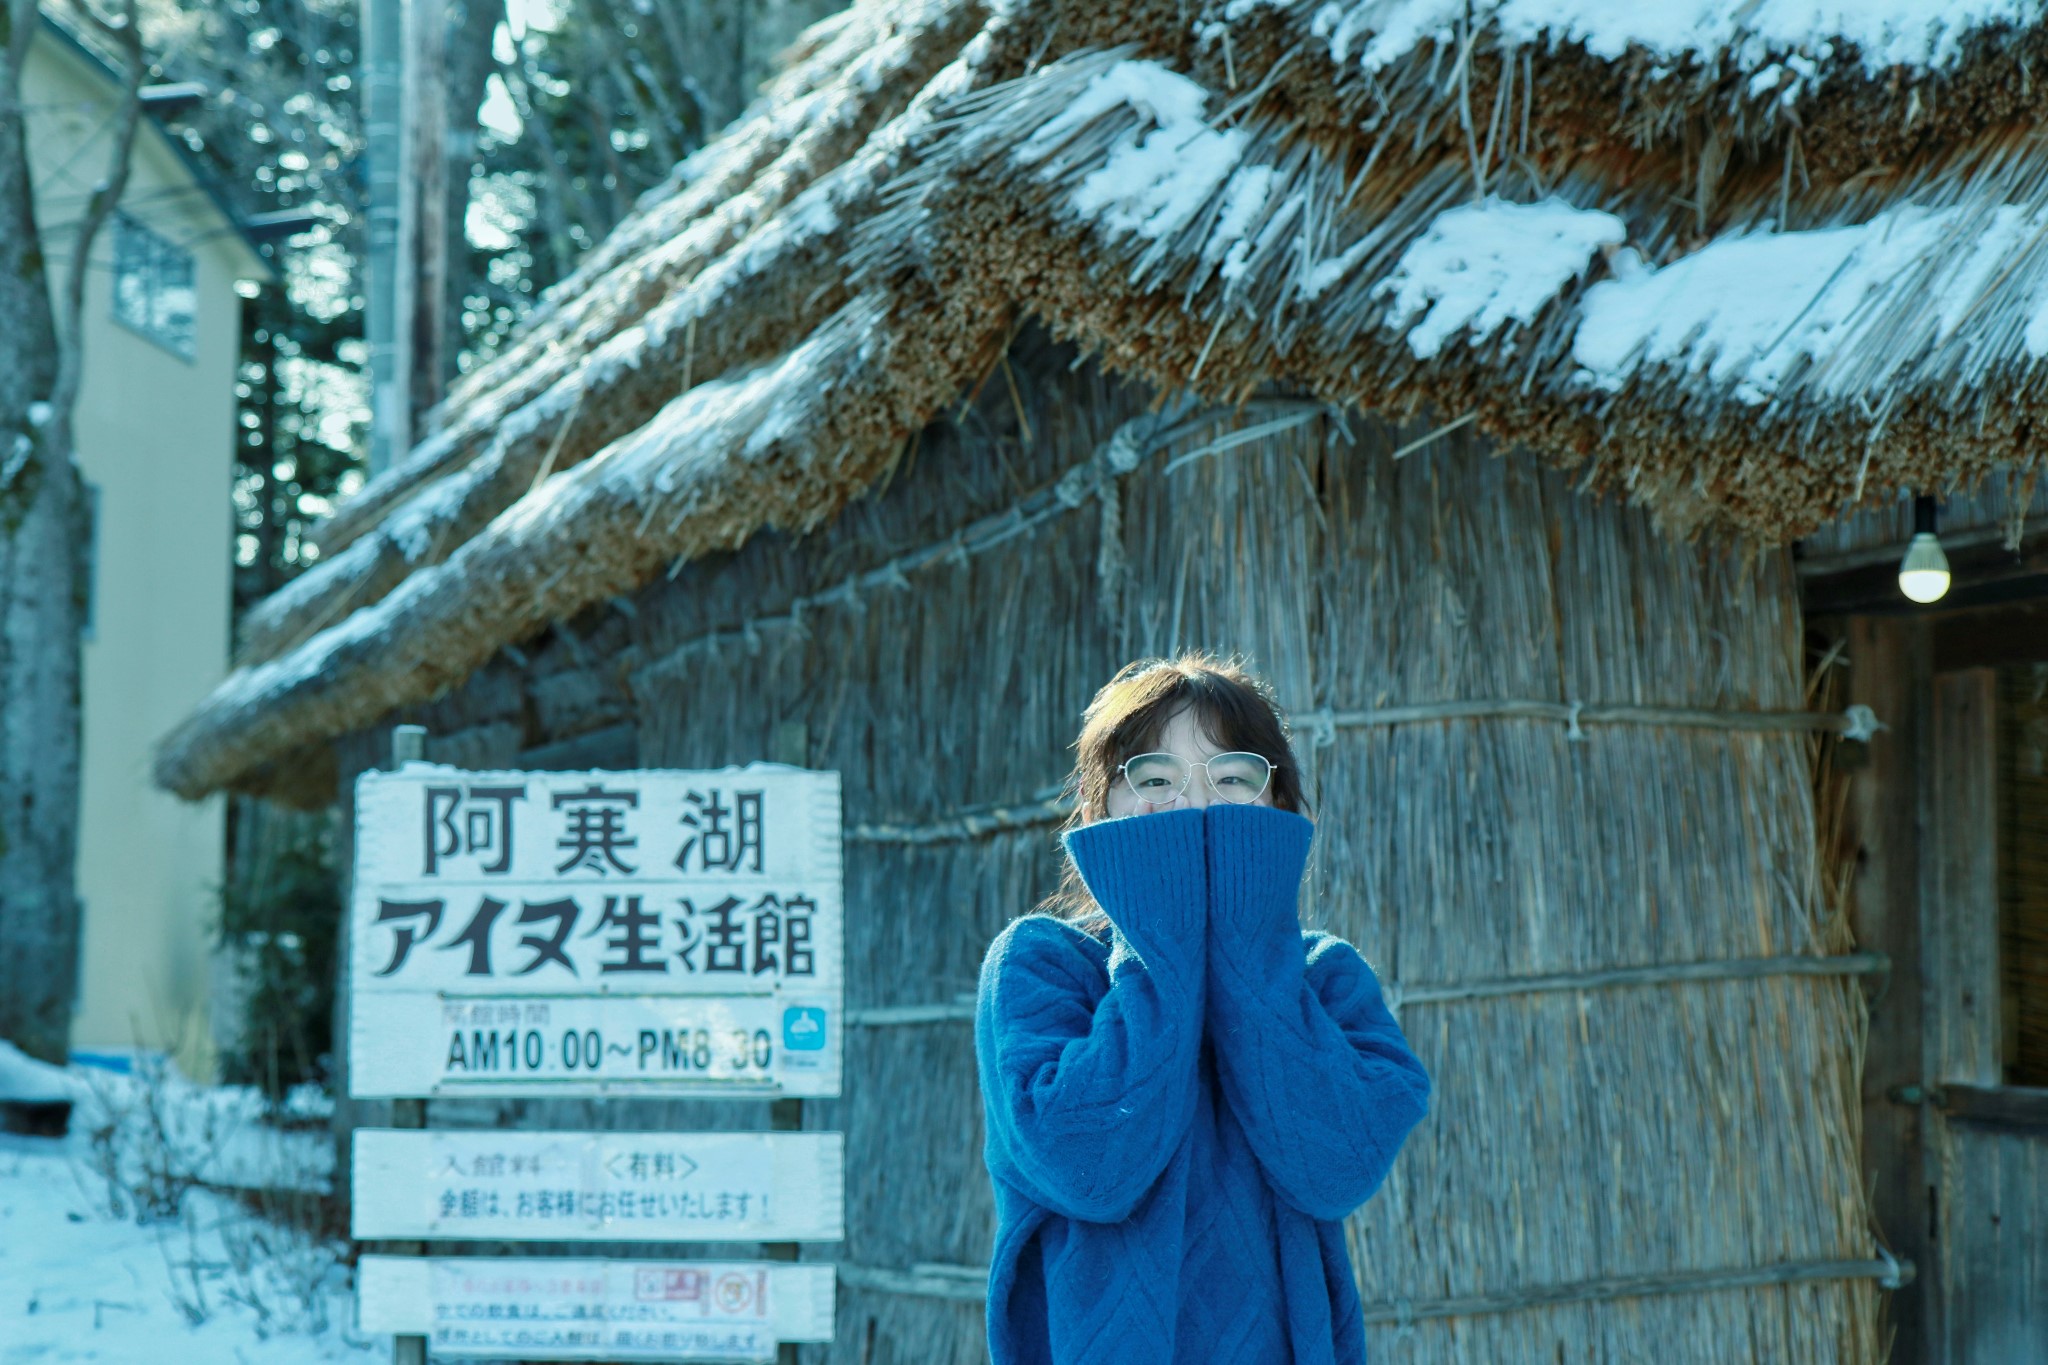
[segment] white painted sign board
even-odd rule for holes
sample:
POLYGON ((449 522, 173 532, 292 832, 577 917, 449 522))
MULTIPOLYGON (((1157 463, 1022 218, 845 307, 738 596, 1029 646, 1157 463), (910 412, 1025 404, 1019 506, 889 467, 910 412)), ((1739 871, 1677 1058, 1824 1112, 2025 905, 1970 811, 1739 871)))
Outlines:
POLYGON ((830 1341, 833 1333, 835 1280, 832 1265, 757 1261, 644 1261, 640 1260, 392 1257, 368 1255, 357 1264, 359 1329, 366 1333, 425 1336, 435 1357, 555 1360, 654 1361, 772 1361, 777 1342, 830 1341))
POLYGON ((844 1135, 834 1132, 561 1132, 359 1129, 353 1135, 351 1234, 356 1238, 585 1241, 830 1241, 844 1238, 844 1135))
POLYGON ((362 774, 356 785, 356 842, 351 913, 349 1092, 356 1097, 467 1095, 839 1095, 843 1012, 843 888, 839 774, 762 762, 713 770, 476 771, 422 763, 362 774))

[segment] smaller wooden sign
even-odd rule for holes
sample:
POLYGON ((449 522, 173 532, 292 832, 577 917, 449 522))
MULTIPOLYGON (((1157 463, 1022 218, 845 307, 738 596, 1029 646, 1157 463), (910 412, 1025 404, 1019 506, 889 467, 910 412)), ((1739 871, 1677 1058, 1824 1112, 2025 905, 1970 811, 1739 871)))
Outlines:
POLYGON ((352 1231, 353 1237, 560 1241, 830 1241, 844 1238, 843 1134, 833 1132, 723 1132, 671 1133, 357 1129, 354 1133, 352 1231))
POLYGON ((773 1361, 778 1342, 823 1342, 833 1339, 835 1278, 832 1265, 787 1262, 484 1258, 423 1258, 365 1255, 357 1264, 359 1327, 364 1333, 425 1336, 434 1357, 631 1361, 773 1361))

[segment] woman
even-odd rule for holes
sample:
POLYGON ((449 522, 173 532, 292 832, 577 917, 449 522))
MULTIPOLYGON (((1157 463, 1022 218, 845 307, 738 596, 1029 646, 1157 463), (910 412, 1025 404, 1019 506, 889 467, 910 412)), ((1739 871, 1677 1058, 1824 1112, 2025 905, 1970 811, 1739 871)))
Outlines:
POLYGON ((1283 724, 1266 686, 1235 663, 1196 653, 1128 665, 1090 702, 1076 746, 1075 811, 1061 837, 1068 858, 1059 892, 999 933, 981 966, 975 1041, 998 1226, 986 1308, 993 1365, 1353 1365, 1364 1360, 1363 1321, 1340 1220, 1378 1189, 1411 1128, 1426 1114, 1431 1082, 1383 1002, 1375 973, 1348 941, 1299 927, 1296 899, 1313 831, 1283 724))

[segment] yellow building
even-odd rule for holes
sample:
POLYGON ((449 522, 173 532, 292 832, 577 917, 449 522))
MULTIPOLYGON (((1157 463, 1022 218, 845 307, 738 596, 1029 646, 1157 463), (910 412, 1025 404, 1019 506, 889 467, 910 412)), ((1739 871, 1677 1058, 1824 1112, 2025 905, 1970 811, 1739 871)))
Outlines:
MULTIPOLYGON (((211 1072, 212 938, 223 866, 223 808, 220 798, 186 805, 149 782, 150 746, 224 676, 230 640, 230 486, 236 425, 235 374, 240 335, 238 281, 275 278, 179 143, 148 119, 138 134, 122 205, 95 242, 83 317, 84 374, 74 430, 94 523, 83 661, 81 803, 77 875, 84 919, 74 1049, 167 1048, 193 1075, 211 1072)), ((105 170, 120 87, 116 74, 56 24, 45 22, 29 51, 23 82, 37 214, 55 296, 68 269, 73 226, 105 170)))

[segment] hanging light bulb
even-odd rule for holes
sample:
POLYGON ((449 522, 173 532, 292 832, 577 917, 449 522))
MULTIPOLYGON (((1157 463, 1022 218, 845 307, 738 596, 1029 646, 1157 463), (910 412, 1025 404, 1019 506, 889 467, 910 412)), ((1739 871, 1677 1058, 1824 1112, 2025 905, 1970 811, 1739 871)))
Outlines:
POLYGON ((1914 503, 1915 531, 1899 569, 1899 583, 1902 594, 1917 603, 1932 603, 1947 594, 1951 580, 1949 563, 1935 532, 1936 501, 1930 496, 1916 496, 1914 503))

